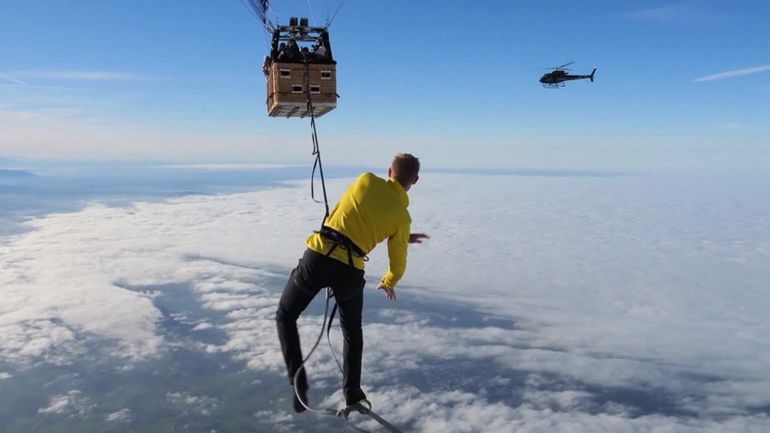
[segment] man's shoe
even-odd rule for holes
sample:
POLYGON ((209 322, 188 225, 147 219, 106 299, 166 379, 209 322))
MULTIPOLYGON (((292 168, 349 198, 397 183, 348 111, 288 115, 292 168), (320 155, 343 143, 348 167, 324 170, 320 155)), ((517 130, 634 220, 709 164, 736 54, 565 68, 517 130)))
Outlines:
POLYGON ((346 396, 346 405, 349 406, 353 406, 358 403, 362 401, 367 399, 365 393, 361 390, 359 388, 359 390, 355 392, 351 392, 350 396, 346 396))
POLYGON ((362 414, 368 414, 372 408, 372 404, 367 399, 363 399, 352 405, 347 405, 346 411, 350 412, 354 410, 362 414))

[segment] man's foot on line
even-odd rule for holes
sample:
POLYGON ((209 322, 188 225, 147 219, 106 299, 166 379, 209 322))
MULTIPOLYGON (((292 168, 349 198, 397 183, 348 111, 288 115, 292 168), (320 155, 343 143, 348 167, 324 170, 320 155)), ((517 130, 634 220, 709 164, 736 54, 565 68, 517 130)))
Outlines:
POLYGON ((305 411, 306 409, 305 405, 310 405, 307 396, 307 387, 300 387, 296 389, 296 392, 292 387, 293 393, 293 408, 296 413, 300 413, 305 411), (302 401, 300 401, 297 394, 301 397, 302 401))
POLYGON ((355 403, 347 406, 346 411, 356 411, 362 414, 367 414, 371 411, 372 405, 367 399, 362 399, 355 403))
POLYGON ((353 393, 351 393, 350 398, 346 398, 346 405, 348 406, 352 406, 362 401, 367 399, 365 393, 361 390, 358 391, 353 393))

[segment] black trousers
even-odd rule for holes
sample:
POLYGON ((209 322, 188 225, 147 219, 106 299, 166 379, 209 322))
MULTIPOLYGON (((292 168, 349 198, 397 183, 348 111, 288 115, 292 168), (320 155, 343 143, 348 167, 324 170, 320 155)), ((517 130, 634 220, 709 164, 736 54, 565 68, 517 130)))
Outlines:
MULTIPOLYGON (((343 392, 348 404, 356 403, 365 397, 360 385, 363 344, 362 325, 363 291, 365 283, 363 271, 308 249, 300 260, 297 267, 292 271, 281 298, 276 314, 277 329, 283 355, 287 368, 290 384, 302 363, 302 354, 296 321, 312 300, 322 288, 331 287, 337 302, 340 321, 344 338, 344 375, 343 392)), ((307 380, 304 367, 298 376, 296 384, 292 384, 303 389, 307 389, 307 380)))

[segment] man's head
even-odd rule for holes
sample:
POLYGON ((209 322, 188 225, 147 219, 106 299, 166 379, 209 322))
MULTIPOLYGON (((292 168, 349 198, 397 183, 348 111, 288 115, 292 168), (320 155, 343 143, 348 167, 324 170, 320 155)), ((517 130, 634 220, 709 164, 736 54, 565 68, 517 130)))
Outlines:
POLYGON ((407 153, 403 153, 396 155, 388 172, 389 177, 395 179, 408 191, 410 187, 418 181, 420 165, 419 159, 412 155, 407 153))

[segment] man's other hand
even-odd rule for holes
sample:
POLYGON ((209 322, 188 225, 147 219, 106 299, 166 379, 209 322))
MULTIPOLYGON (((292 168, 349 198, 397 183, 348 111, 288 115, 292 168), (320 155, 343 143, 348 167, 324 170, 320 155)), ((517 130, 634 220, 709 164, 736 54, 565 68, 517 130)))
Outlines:
POLYGON ((387 298, 394 302, 396 301, 396 296, 395 292, 393 288, 389 288, 382 284, 380 284, 378 288, 385 291, 387 298))
POLYGON ((421 233, 413 233, 409 235, 409 243, 422 243, 423 239, 429 239, 429 236, 425 234, 421 233))

